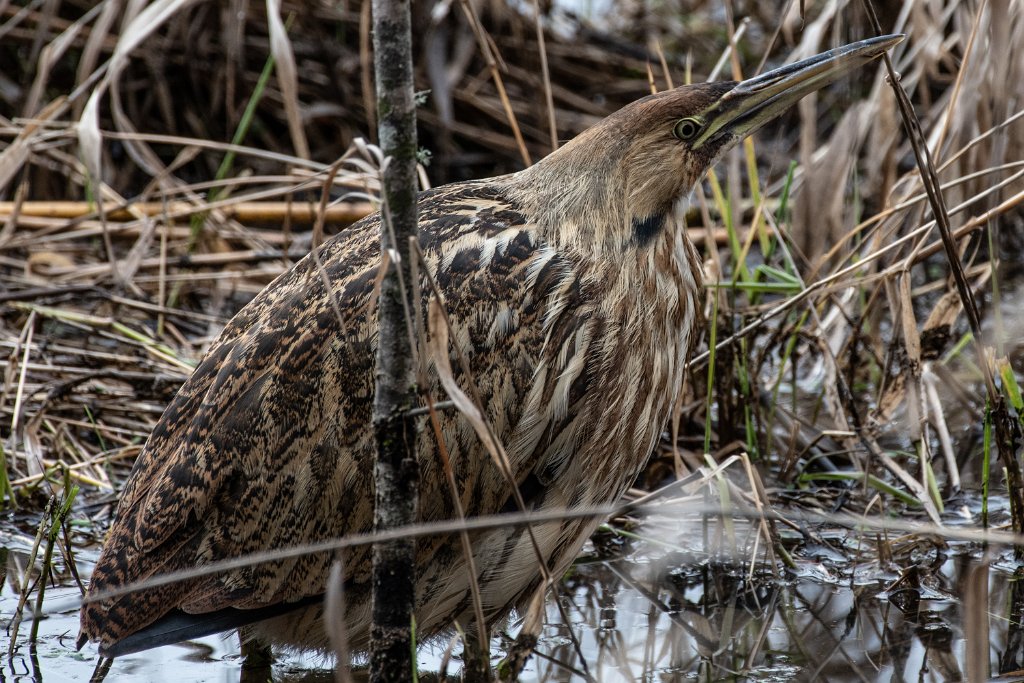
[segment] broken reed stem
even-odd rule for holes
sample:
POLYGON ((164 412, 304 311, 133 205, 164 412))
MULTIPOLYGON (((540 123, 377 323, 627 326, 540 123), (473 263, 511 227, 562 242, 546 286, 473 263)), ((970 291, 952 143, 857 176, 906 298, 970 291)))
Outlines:
POLYGON ((27 603, 30 592, 31 582, 30 578, 41 543, 45 533, 47 521, 50 517, 56 500, 56 496, 51 496, 40 520, 37 533, 30 552, 20 597, 8 630, 10 638, 7 653, 9 658, 15 653, 17 637, 23 617, 24 608, 27 603))
POLYGON ((543 26, 541 20, 541 12, 539 0, 534 0, 533 5, 535 17, 536 33, 541 66, 542 77, 551 143, 551 152, 558 149, 558 140, 552 89, 543 26))
MULTIPOLYGON (((417 382, 424 407, 411 410, 407 414, 408 418, 426 411, 433 433, 442 467, 447 481, 452 502, 459 520, 466 518, 458 485, 456 481, 439 417, 439 411, 445 409, 440 403, 435 402, 428 389, 430 382, 428 376, 427 353, 419 357, 417 372, 417 382)), ((464 661, 489 661, 489 632, 484 614, 475 559, 469 534, 464 531, 459 534, 465 559, 477 632, 488 634, 474 641, 480 652, 471 652, 473 644, 467 638, 464 642, 464 652, 470 657, 464 657, 464 661)), ((419 247, 418 239, 409 237, 409 250, 416 255, 411 264, 413 300, 419 302, 424 300, 420 267, 429 268, 419 247)), ((429 349, 426 336, 427 326, 420 313, 421 308, 417 307, 415 319, 416 343, 420 349, 429 349)), ((466 673, 467 665, 464 669, 464 677, 472 682, 471 677, 466 673)), ((455 401, 446 401, 447 406, 456 407, 455 401)), ((488 671, 484 666, 482 676, 487 677, 488 671)))
MULTIPOLYGON (((314 203, 275 201, 260 202, 242 202, 222 206, 218 209, 225 217, 244 222, 282 223, 287 220, 297 223, 313 224, 317 219, 321 209, 314 203)), ((91 202, 75 201, 24 201, 19 204, 12 202, 0 202, 0 220, 10 216, 75 220, 98 216, 97 205, 91 202)), ((141 202, 124 205, 108 202, 103 207, 106 219, 117 222, 138 220, 140 213, 146 217, 181 216, 205 213, 210 207, 184 202, 141 202)), ((370 214, 375 209, 370 202, 350 202, 327 207, 323 219, 328 223, 352 223, 370 214)))
POLYGON ((34 583, 37 588, 34 610, 34 616, 31 627, 29 642, 34 644, 38 637, 38 631, 41 619, 37 617, 43 613, 43 603, 46 585, 52 574, 53 550, 57 547, 58 537, 64 527, 64 523, 79 490, 77 486, 72 486, 59 497, 55 495, 51 496, 41 516, 37 534, 31 549, 19 600, 9 627, 9 635, 8 656, 12 656, 16 649, 17 636, 23 619, 23 614, 34 583), (35 581, 30 580, 39 550, 45 540, 46 545, 43 554, 43 562, 35 581))
MULTIPOLYGON (((69 502, 77 492, 77 487, 70 492, 69 500, 65 501, 57 510, 51 508, 49 518, 49 528, 47 532, 47 541, 40 573, 37 584, 37 590, 34 611, 37 614, 41 613, 44 599, 46 586, 52 574, 53 551, 57 541, 57 537, 62 527, 63 516, 70 510, 69 502)), ((36 643, 38 638, 38 631, 41 619, 33 619, 29 639, 29 643, 36 643)))
POLYGON ((505 87, 497 59, 490 39, 481 25, 474 6, 465 0, 461 0, 461 5, 478 43, 481 54, 485 60, 514 136, 524 166, 532 166, 532 160, 523 137, 505 87))
MULTIPOLYGON (((897 101, 899 111, 919 168, 921 181, 927 194, 957 292, 966 315, 983 377, 996 429, 996 446, 1006 474, 1014 531, 1024 530, 1024 473, 1015 455, 1015 432, 1005 399, 997 390, 988 353, 983 342, 979 311, 965 273, 955 242, 941 188, 928 146, 913 108, 887 53, 883 52, 882 57, 888 76, 889 83, 897 101)), ((875 33, 881 36, 882 30, 871 0, 862 0, 875 33)), ((1014 553, 1020 558, 1024 553, 1024 548, 1017 548, 1014 553)))

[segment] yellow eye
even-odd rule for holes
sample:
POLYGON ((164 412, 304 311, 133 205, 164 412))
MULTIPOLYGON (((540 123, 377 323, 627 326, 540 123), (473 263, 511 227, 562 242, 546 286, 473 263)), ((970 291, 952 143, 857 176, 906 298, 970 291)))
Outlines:
POLYGON ((699 118, 689 117, 680 120, 676 122, 672 130, 674 137, 682 141, 687 141, 691 140, 697 136, 703 124, 699 118))

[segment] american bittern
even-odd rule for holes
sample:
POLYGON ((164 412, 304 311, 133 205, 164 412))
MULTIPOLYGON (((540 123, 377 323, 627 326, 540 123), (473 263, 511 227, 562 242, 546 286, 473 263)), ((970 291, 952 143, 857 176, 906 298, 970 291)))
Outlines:
MULTIPOLYGON (((700 318, 701 264, 676 212, 678 204, 722 153, 804 96, 881 54, 901 37, 882 36, 843 47, 744 81, 694 84, 643 98, 605 119, 538 163, 511 175, 443 186, 420 195, 420 241, 450 313, 452 342, 465 355, 489 420, 508 453, 521 495, 532 510, 560 510, 609 504, 623 493, 651 454, 675 398, 700 318)), ((163 414, 125 485, 116 518, 92 577, 92 594, 164 573, 263 551, 371 530, 372 465, 375 449, 371 419, 377 327, 373 293, 379 259, 380 216, 371 216, 323 244, 319 254, 326 276, 309 256, 276 280, 235 316, 163 414), (328 281, 340 306, 340 321, 324 282, 328 281)), ((243 632, 263 642, 307 648, 327 648, 320 601, 333 557, 323 552, 198 578, 87 604, 82 608, 80 641, 99 640, 101 653, 114 656, 248 623, 243 632)), ((474 533, 472 543, 485 618, 496 621, 539 587, 538 559, 521 526, 474 533)), ((447 537, 418 541, 417 628, 422 636, 436 633, 473 613, 469 579, 459 542, 447 537)), ((493 514, 512 507, 510 489, 461 414, 443 414, 442 430, 467 515, 493 514)), ((346 627, 355 649, 365 647, 369 624, 370 549, 353 550, 346 560, 346 627)), ((555 575, 565 570, 597 522, 570 518, 533 528, 545 561, 555 575)), ((455 518, 433 438, 421 438, 419 459, 422 472, 421 519, 455 518)))

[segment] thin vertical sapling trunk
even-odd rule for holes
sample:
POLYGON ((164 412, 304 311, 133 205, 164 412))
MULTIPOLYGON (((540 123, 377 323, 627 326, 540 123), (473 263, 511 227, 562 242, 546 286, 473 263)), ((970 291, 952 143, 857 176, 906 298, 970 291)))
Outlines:
MULTIPOLYGON (((373 0, 373 37, 379 141, 386 161, 383 177, 382 257, 388 265, 381 284, 378 313, 379 327, 373 421, 378 448, 375 466, 375 530, 397 528, 415 523, 418 505, 419 473, 416 455, 416 420, 408 412, 415 404, 415 366, 411 339, 407 325, 414 304, 410 300, 410 238, 417 235, 416 172, 417 138, 411 52, 410 4, 408 0, 373 0)), ((410 538, 373 545, 372 618, 370 653, 370 680, 380 683, 412 680, 413 659, 412 617, 415 597, 415 542, 410 538)))

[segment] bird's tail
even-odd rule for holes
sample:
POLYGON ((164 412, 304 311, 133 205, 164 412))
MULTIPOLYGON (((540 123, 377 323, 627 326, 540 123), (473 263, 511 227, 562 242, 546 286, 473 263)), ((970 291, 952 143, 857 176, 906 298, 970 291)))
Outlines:
MULTIPOLYGON (((323 601, 323 595, 314 595, 292 602, 283 603, 252 609, 224 608, 213 612, 192 614, 175 609, 151 624, 109 645, 101 645, 99 651, 100 656, 113 658, 135 653, 160 646, 172 644, 207 636, 283 615, 296 610, 312 606, 323 601)), ((77 645, 79 649, 88 641, 86 634, 80 633, 77 645)))

